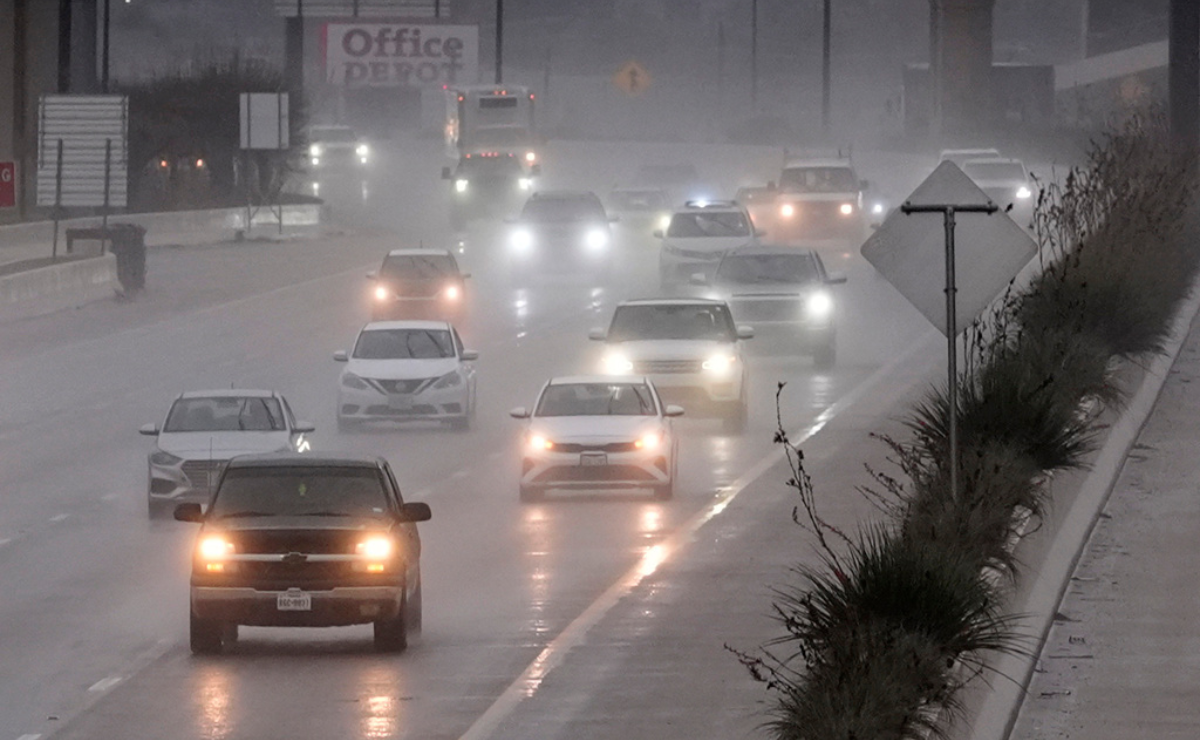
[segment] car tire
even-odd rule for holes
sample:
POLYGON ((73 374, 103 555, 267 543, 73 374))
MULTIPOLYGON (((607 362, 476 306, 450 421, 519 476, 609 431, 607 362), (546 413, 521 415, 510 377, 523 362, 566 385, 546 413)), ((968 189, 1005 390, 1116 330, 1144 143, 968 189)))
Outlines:
POLYGON ((519 488, 519 499, 523 502, 536 502, 544 499, 544 491, 538 488, 531 486, 521 485, 519 488))
POLYGON ((824 371, 832 369, 836 363, 836 345, 835 341, 831 339, 816 348, 813 354, 813 362, 815 369, 824 371))
POLYGON ((226 627, 219 621, 198 618, 195 614, 191 612, 189 626, 189 640, 191 652, 197 655, 215 655, 221 653, 223 645, 223 634, 226 627))
POLYGON ((374 632, 374 647, 379 652, 397 653, 404 651, 408 645, 408 639, 407 620, 409 607, 407 597, 405 597, 397 616, 391 619, 373 622, 374 632))
POLYGON ((407 600, 407 630, 410 635, 418 635, 422 632, 423 620, 422 593, 422 584, 418 580, 418 585, 414 591, 412 597, 407 600))

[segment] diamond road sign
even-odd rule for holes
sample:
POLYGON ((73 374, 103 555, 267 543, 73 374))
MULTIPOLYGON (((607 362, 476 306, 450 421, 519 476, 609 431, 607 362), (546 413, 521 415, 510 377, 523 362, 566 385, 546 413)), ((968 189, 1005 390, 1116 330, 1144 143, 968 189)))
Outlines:
MULTIPOLYGON (((945 230, 942 213, 917 213, 906 215, 896 209, 860 249, 863 257, 933 324, 947 335, 946 297, 945 230)), ((991 215, 980 213, 956 213, 955 251, 957 298, 955 336, 967 328, 1037 253, 1036 245, 1028 234, 1002 210, 991 215)), ((911 194, 907 202, 912 205, 977 206, 987 204, 991 199, 953 162, 945 161, 911 194)))

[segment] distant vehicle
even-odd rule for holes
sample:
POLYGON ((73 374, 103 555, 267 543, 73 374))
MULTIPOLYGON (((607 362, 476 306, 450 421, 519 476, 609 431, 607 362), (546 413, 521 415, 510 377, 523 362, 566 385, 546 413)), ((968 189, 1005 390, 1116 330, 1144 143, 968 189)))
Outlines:
POLYGON ((307 435, 316 429, 310 422, 297 421, 287 400, 279 393, 271 390, 225 389, 192 391, 180 394, 173 402, 162 424, 149 423, 139 428, 142 435, 156 437, 155 450, 148 455, 148 514, 152 518, 167 514, 178 503, 208 503, 219 476, 231 457, 243 454, 282 451, 304 452, 311 448, 307 435))
POLYGON ((734 200, 746 210, 756 228, 765 230, 768 224, 772 223, 775 215, 778 192, 776 184, 772 182, 765 186, 744 186, 737 189, 734 200))
POLYGON ((466 280, 471 275, 462 272, 453 254, 447 249, 393 249, 385 257, 379 270, 368 273, 367 277, 373 284, 371 290, 372 320, 403 319, 439 319, 454 322, 464 317, 467 300, 466 280))
MULTIPOLYGON (((777 187, 776 210, 771 224, 765 227, 775 242, 822 240, 858 241, 863 238, 870 219, 864 212, 864 192, 869 186, 869 182, 860 179, 850 159, 843 157, 789 157, 785 162, 777 187)), ((881 208, 871 216, 882 216, 881 208)))
POLYGON ((687 284, 695 273, 711 274, 724 255, 731 250, 754 241, 757 233, 746 210, 735 201, 690 201, 673 213, 668 228, 656 230, 653 235, 661 240, 659 266, 660 286, 668 292, 678 286, 687 284))
POLYGON ((463 228, 470 219, 492 217, 503 218, 518 210, 527 195, 534 187, 540 168, 537 164, 528 165, 518 156, 510 152, 476 152, 463 154, 455 168, 443 167, 442 177, 451 183, 451 223, 456 228, 463 228))
POLYGON ((816 367, 823 370, 831 369, 836 363, 836 301, 827 287, 846 282, 845 275, 827 272, 820 256, 816 251, 777 246, 755 244, 735 249, 723 258, 711 279, 696 274, 694 282, 706 286, 709 297, 725 301, 729 306, 736 324, 753 326, 757 336, 770 336, 776 345, 783 343, 811 356, 816 367))
POLYGON ((468 153, 483 152, 512 153, 530 166, 539 161, 535 111, 536 95, 526 87, 513 85, 497 86, 472 85, 446 88, 446 117, 444 129, 447 156, 456 161, 468 153))
POLYGON ((308 129, 307 138, 309 145, 309 170, 315 172, 327 172, 332 171, 357 172, 365 170, 370 163, 372 154, 369 144, 350 127, 343 125, 330 125, 326 126, 313 126, 308 129))
POLYGON ((663 190, 667 194, 668 204, 673 205, 690 199, 711 198, 715 196, 710 187, 703 183, 694 165, 687 163, 648 163, 639 167, 631 182, 631 187, 650 187, 663 190))
POLYGON ((739 432, 744 429, 747 417, 747 374, 740 343, 755 336, 752 327, 735 325, 729 306, 720 300, 677 298, 624 301, 617 306, 608 329, 592 329, 588 338, 607 343, 602 362, 603 373, 614 376, 647 376, 668 399, 674 395, 716 408, 729 432, 739 432))
POLYGON ((175 508, 175 519, 200 524, 193 553, 190 582, 189 641, 193 654, 216 654, 237 641, 239 626, 320 627, 373 623, 375 649, 393 653, 406 649, 409 635, 422 631, 421 545, 416 523, 432 518, 428 504, 404 501, 389 464, 381 458, 344 455, 308 456, 281 454, 237 457, 229 462, 206 513, 195 502, 175 508))
POLYGON ((1003 157, 999 151, 994 148, 965 148, 963 149, 945 149, 940 152, 939 158, 939 162, 952 161, 961 168, 967 160, 976 159, 998 159, 1003 157))
POLYGON ((967 159, 962 165, 963 172, 969 177, 1003 210, 1011 206, 1010 216, 1024 227, 1033 216, 1035 184, 1021 160, 1010 158, 967 159))
POLYGON ((610 192, 607 199, 608 212, 619 216, 627 228, 647 232, 657 228, 665 229, 670 223, 670 206, 666 191, 661 188, 629 186, 630 187, 614 187, 610 192))
POLYGON ((367 421, 439 421, 461 431, 468 428, 476 410, 476 383, 474 363, 479 353, 466 349, 453 325, 443 321, 382 321, 368 323, 359 333, 353 349, 335 353, 334 360, 348 364, 340 375, 337 399, 338 431, 347 431, 367 421))
POLYGON ((609 216, 599 198, 591 191, 546 191, 535 193, 528 198, 519 217, 512 219, 508 239, 509 262, 514 277, 539 269, 558 272, 567 272, 606 280, 613 269, 614 259, 610 224, 617 219, 609 216))
POLYGON ((659 501, 673 497, 676 474, 678 444, 671 420, 683 414, 681 407, 664 405, 653 384, 645 377, 578 376, 555 378, 544 385, 532 410, 520 406, 509 412, 515 418, 529 420, 524 434, 519 492, 522 501, 541 499, 547 489, 650 488, 659 501))

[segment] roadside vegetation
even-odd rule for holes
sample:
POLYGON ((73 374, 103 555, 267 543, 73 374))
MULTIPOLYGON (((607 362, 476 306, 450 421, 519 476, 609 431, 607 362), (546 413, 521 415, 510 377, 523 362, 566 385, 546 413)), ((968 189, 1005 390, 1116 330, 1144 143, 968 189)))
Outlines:
POLYGON ((733 652, 774 697, 768 733, 782 740, 898 740, 943 736, 958 716, 960 689, 971 680, 1009 680, 988 673, 987 654, 1024 649, 1005 606, 1006 588, 1021 575, 1010 546, 1022 522, 1038 519, 1049 504, 1046 480, 1057 471, 1084 467, 1097 438, 1099 411, 1123 402, 1112 375, 1121 362, 1139 362, 1163 350, 1179 307, 1188 295, 1199 267, 1195 160, 1171 149, 1163 115, 1146 112, 1093 144, 1085 164, 1040 189, 1034 222, 1042 269, 1027 287, 1013 287, 965 337, 967 359, 959 387, 959 493, 953 498, 949 491, 948 400, 946 388, 934 388, 904 414, 904 438, 880 436, 899 472, 869 470, 873 482, 863 490, 884 516, 848 534, 824 521, 800 449, 789 440, 781 419, 775 441, 785 446, 794 476, 788 482, 801 499, 792 517, 815 537, 823 566, 795 568, 793 581, 777 588, 772 610, 784 634, 754 652, 733 652))

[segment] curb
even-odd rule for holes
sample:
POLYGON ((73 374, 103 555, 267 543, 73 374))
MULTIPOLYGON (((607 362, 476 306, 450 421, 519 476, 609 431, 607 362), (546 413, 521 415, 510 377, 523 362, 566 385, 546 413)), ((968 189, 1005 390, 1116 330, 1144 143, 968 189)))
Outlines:
POLYGON ((1169 372, 1187 339, 1191 325, 1200 311, 1200 291, 1194 287, 1192 293, 1181 305, 1172 329, 1172 337, 1163 353, 1153 358, 1128 404, 1111 426, 1067 514, 1056 532, 1028 594, 1015 613, 1027 615, 1023 620, 1036 644, 1026 655, 1004 654, 990 668, 1000 677, 983 700, 970 729, 969 740, 1007 740, 1015 724, 1059 606, 1096 522, 1117 482, 1127 456, 1153 411, 1169 372))

